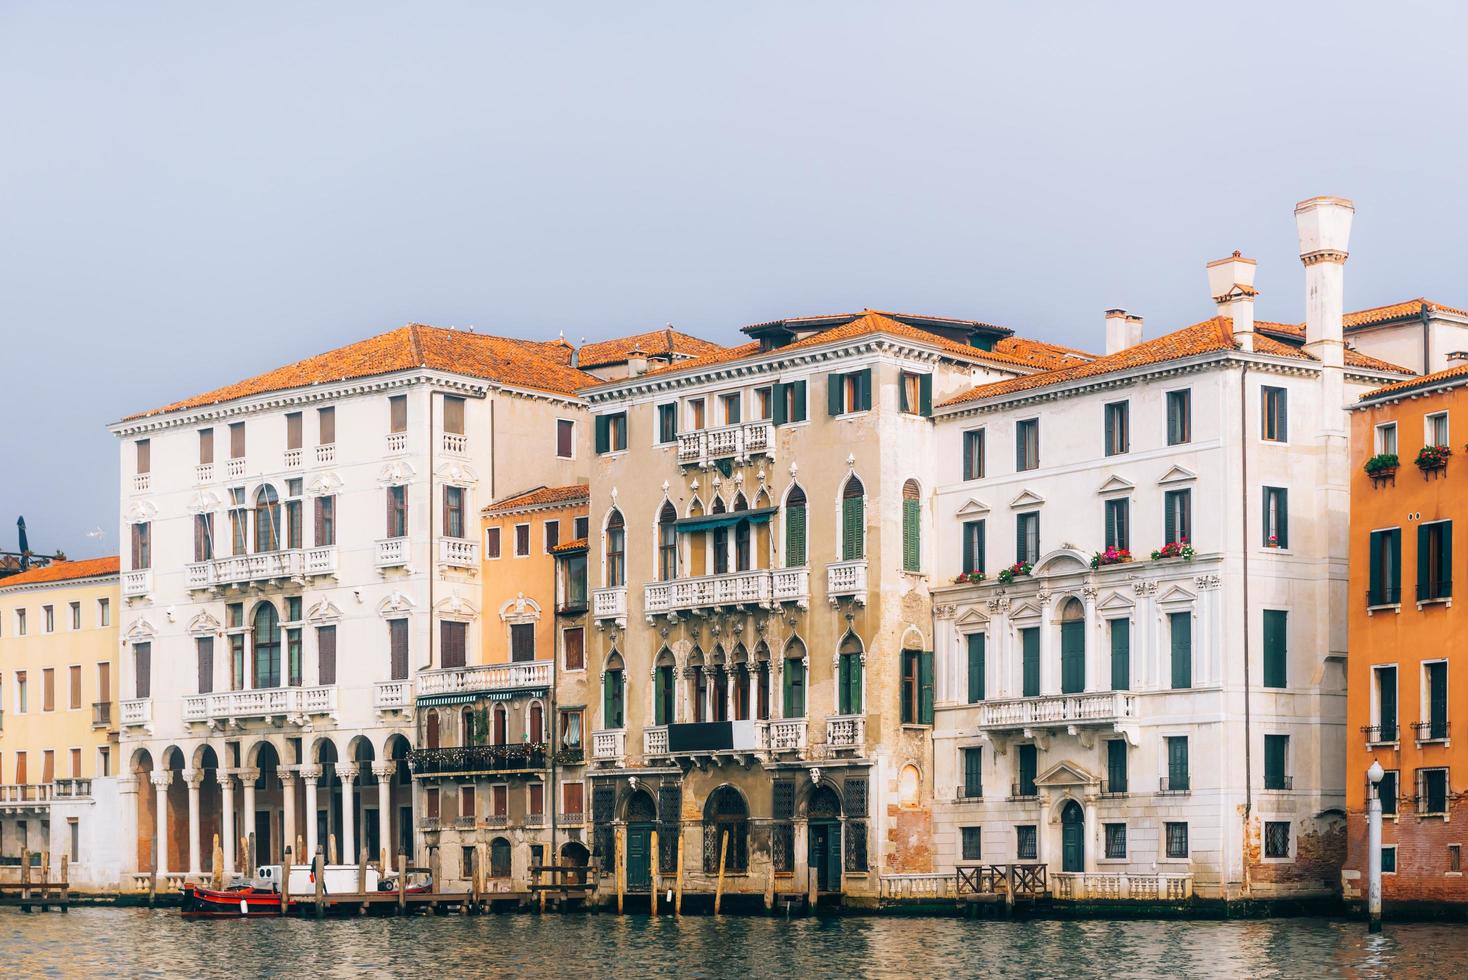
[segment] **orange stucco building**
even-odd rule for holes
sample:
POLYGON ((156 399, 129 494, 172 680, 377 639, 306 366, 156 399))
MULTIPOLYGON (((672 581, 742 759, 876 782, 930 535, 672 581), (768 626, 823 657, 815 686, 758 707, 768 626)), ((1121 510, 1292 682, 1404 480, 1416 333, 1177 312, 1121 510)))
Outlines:
POLYGON ((1364 395, 1353 414, 1351 441, 1353 449, 1346 796, 1348 811, 1349 851, 1344 873, 1346 897, 1360 898, 1365 893, 1367 769, 1375 759, 1387 773, 1379 788, 1383 806, 1383 897, 1389 908, 1417 903, 1468 902, 1468 883, 1463 876, 1462 847, 1468 832, 1468 717, 1454 717, 1468 705, 1468 608, 1453 594, 1468 588, 1468 575, 1455 576, 1454 531, 1468 525, 1468 462, 1461 457, 1468 426, 1468 368, 1468 364, 1393 384, 1364 395))

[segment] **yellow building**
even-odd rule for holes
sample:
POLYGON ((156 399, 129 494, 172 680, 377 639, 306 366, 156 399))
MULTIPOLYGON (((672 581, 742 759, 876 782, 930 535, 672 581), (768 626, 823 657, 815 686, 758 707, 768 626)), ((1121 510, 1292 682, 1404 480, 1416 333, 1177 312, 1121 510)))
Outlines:
POLYGON ((119 840, 116 831, 116 664, 119 641, 117 623, 119 599, 118 557, 59 562, 0 580, 0 865, 13 875, 23 852, 51 852, 53 869, 64 855, 70 856, 72 881, 83 885, 116 882, 119 870, 119 840))

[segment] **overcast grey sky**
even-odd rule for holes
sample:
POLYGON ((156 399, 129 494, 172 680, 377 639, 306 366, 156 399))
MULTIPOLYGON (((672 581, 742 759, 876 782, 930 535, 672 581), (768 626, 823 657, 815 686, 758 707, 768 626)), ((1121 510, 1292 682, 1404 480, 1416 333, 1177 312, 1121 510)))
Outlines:
POLYGON ((1203 264, 1238 247, 1260 261, 1261 318, 1303 319, 1291 206, 1313 194, 1352 196, 1358 209, 1346 286, 1350 309, 1419 296, 1468 305, 1466 17, 1450 4, 694 3, 59 3, 3 0, 0 4, 0 453, 0 547, 15 547, 15 516, 26 515, 34 547, 87 555, 116 550, 116 445, 103 426, 117 418, 415 320, 532 337, 601 338, 669 323, 716 341, 737 341, 739 325, 771 317, 874 307, 981 318, 1039 337, 1095 349, 1101 343, 1103 308, 1117 304, 1146 317, 1148 337, 1210 315, 1203 264))

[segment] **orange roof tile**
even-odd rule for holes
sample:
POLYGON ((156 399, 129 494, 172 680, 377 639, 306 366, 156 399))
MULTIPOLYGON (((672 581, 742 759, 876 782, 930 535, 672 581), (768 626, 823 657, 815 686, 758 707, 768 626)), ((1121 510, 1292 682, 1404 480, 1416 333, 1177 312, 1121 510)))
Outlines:
POLYGON ((100 558, 78 560, 54 561, 48 565, 31 569, 20 574, 0 579, 0 589, 26 585, 64 582, 119 574, 119 556, 109 556, 100 558))
POLYGON ((512 386, 571 396, 578 388, 599 380, 569 366, 569 345, 562 341, 545 342, 520 340, 419 324, 405 326, 223 387, 128 417, 134 419, 205 406, 268 393, 419 368, 431 368, 512 386))
POLYGON ((588 550, 588 539, 584 537, 575 540, 562 543, 555 546, 550 549, 551 553, 556 555, 580 551, 588 550))
POLYGON ((1358 400, 1365 402, 1395 395, 1419 391, 1441 385, 1463 381, 1468 381, 1468 362, 1428 374, 1395 382, 1362 394, 1358 400))
POLYGON ((994 346, 997 351, 1018 356, 1028 360, 1035 366, 1052 369, 1070 366, 1095 359, 1097 355, 1066 346, 1019 337, 1008 337, 998 341, 994 346))
POLYGON ((481 513, 487 514, 557 503, 572 503, 589 500, 589 488, 585 483, 559 487, 538 487, 503 499, 484 508, 481 513))
MULTIPOLYGON (((1412 370, 1363 353, 1348 345, 1344 355, 1345 366, 1404 374, 1414 374, 1412 370)), ((1266 321, 1255 321, 1256 331, 1263 335, 1282 340, 1288 344, 1296 345, 1303 344, 1305 335, 1305 324, 1289 324, 1266 321)))
POLYGON ((645 353, 652 355, 698 357, 723 351, 723 346, 668 328, 585 345, 580 349, 579 366, 584 369, 624 363, 632 350, 639 348, 645 353))
POLYGON ((1349 329, 1362 327, 1397 319, 1416 317, 1425 305, 1430 312, 1442 312, 1468 317, 1468 312, 1431 301, 1419 297, 1411 300, 1344 314, 1344 328, 1349 329))

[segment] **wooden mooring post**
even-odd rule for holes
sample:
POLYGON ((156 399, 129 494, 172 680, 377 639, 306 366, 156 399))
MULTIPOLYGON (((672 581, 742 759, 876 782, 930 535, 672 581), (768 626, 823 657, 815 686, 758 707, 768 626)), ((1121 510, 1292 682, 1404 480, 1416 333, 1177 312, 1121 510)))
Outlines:
POLYGON ((681 916, 681 908, 683 891, 684 871, 684 835, 680 832, 677 838, 674 912, 675 916, 681 916))
MULTIPOLYGON (((21 871, 20 878, 22 886, 20 894, 23 902, 30 898, 30 891, 29 887, 31 876, 31 853, 28 848, 23 848, 21 854, 21 871)), ((29 912, 29 905, 24 905, 23 909, 29 912)))
POLYGON ((293 854, 291 846, 287 845, 284 850, 284 859, 280 885, 280 906, 279 913, 282 917, 288 914, 290 899, 290 872, 293 854))
POLYGON ((658 833, 655 828, 650 834, 650 916, 656 919, 660 885, 659 876, 659 840, 658 833))
MULTIPOLYGON (((368 852, 364 844, 360 851, 357 880, 358 886, 357 890, 359 895, 366 895, 367 889, 368 852)), ((358 913, 364 916, 367 912, 368 903, 364 901, 359 904, 358 913)))
POLYGON ((318 849, 313 859, 314 896, 315 900, 315 915, 318 920, 324 918, 325 912, 325 872, 324 856, 318 844, 318 849))
POLYGON ((156 834, 152 839, 150 848, 151 856, 151 866, 149 882, 148 904, 150 908, 155 907, 158 887, 159 855, 158 841, 156 834))
POLYGON ((714 905, 714 915, 719 915, 721 911, 721 902, 724 885, 725 871, 727 858, 729 839, 728 831, 721 831, 720 840, 720 853, 714 905))
POLYGON ((619 826, 616 830, 615 847, 616 871, 615 875, 616 885, 617 910, 619 915, 624 913, 624 898, 626 878, 625 870, 626 852, 625 828, 619 826))
POLYGON ((220 836, 217 832, 212 838, 212 848, 211 855, 212 871, 211 882, 214 890, 222 890, 224 881, 223 873, 223 853, 220 836))
POLYGON ((407 906, 406 898, 407 880, 407 859, 406 854, 400 852, 398 856, 398 914, 405 914, 407 906))
POLYGON ((47 849, 42 851, 41 876, 41 908, 44 913, 50 894, 50 853, 47 849))
POLYGON ((70 898, 69 885, 69 874, 70 858, 69 854, 62 854, 60 866, 60 881, 62 886, 60 898, 60 910, 64 913, 69 911, 70 898))

